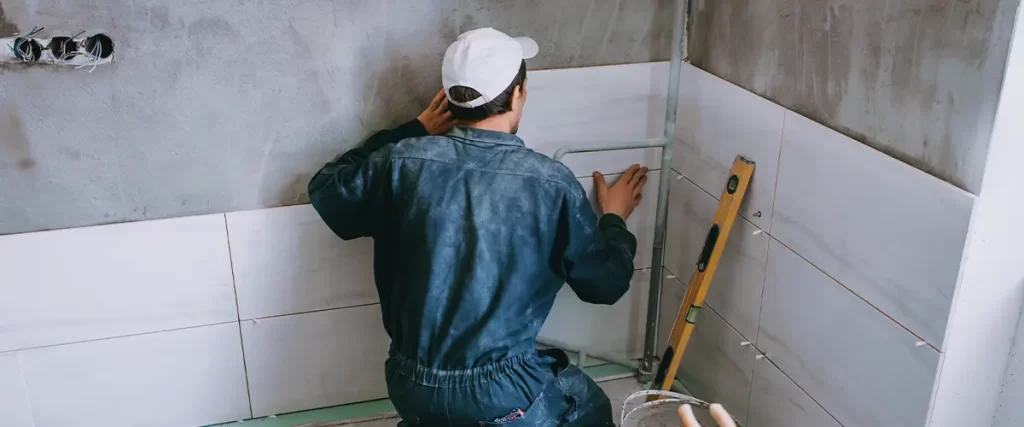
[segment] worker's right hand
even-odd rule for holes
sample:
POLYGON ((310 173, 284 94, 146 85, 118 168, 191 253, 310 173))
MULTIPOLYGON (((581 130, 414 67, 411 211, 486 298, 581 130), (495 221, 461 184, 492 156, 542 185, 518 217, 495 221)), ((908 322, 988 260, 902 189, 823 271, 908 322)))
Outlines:
POLYGON ((449 132, 454 126, 454 120, 448 106, 448 101, 443 89, 438 92, 424 111, 417 116, 417 120, 422 124, 429 135, 443 135, 449 132))
POLYGON ((635 164, 628 168, 614 185, 608 186, 603 175, 599 172, 594 172, 593 176, 596 189, 596 195, 602 214, 616 214, 624 220, 629 217, 642 198, 642 191, 647 179, 646 174, 648 169, 635 164))

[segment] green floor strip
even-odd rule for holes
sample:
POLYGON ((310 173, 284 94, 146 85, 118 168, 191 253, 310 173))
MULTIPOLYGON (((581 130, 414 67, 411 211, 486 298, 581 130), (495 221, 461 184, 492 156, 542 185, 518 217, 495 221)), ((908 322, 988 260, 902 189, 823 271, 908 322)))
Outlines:
MULTIPOLYGON (((389 399, 376 400, 305 411, 278 415, 272 418, 268 417, 212 425, 207 427, 291 427, 299 425, 321 423, 370 417, 394 412, 394 408, 389 399)), ((603 378, 618 376, 635 372, 631 369, 617 364, 606 364, 586 367, 582 370, 592 378, 599 381, 603 378)))

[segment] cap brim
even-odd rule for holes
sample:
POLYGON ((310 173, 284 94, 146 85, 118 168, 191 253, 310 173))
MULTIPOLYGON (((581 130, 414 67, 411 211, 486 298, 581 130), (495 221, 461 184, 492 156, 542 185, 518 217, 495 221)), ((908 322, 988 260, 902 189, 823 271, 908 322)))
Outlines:
POLYGON ((522 48, 523 54, 523 59, 529 59, 535 57, 539 52, 539 47, 536 41, 529 37, 515 37, 514 40, 518 42, 522 48))

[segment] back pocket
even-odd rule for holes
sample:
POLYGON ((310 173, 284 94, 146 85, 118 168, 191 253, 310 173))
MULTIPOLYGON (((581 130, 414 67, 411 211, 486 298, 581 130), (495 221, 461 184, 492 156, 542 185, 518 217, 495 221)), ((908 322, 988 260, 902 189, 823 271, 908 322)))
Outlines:
POLYGON ((480 426, 526 427, 556 427, 563 424, 563 419, 567 416, 570 407, 567 398, 558 387, 549 387, 537 397, 525 411, 518 418, 501 421, 488 421, 480 422, 480 426))

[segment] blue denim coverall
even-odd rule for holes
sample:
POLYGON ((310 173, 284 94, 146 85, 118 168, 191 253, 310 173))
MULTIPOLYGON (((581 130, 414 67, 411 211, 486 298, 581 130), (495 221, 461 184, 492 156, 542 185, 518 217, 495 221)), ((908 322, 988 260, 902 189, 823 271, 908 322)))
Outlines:
POLYGON ((405 424, 427 426, 512 426, 613 425, 610 402, 603 392, 559 350, 535 350, 536 338, 564 282, 586 303, 613 304, 628 290, 637 242, 618 215, 605 215, 598 221, 581 185, 567 167, 525 147, 522 140, 511 134, 458 126, 445 136, 430 136, 416 119, 395 129, 378 132, 361 147, 349 151, 320 170, 309 183, 310 201, 331 230, 345 240, 366 237, 374 238, 374 269, 385 329, 393 341, 385 369, 389 395, 405 424), (495 420, 523 410, 520 418, 498 424, 495 420))

